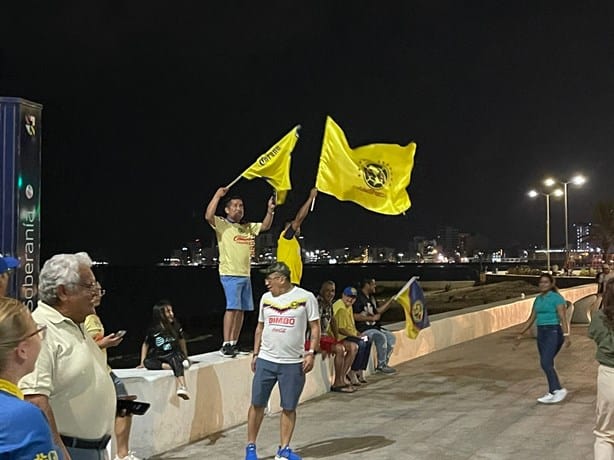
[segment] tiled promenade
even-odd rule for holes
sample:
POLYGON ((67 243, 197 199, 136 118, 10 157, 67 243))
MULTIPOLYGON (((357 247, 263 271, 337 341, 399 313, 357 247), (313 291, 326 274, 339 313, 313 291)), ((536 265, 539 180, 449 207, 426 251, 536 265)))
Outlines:
MULTIPOLYGON (((299 406, 298 421, 292 447, 306 459, 408 459, 458 460, 533 459, 574 460, 592 458, 594 408, 597 364, 594 360, 594 344, 586 336, 586 327, 573 327, 572 346, 561 351, 556 362, 562 384, 570 390, 569 398, 561 404, 546 406, 535 401, 547 391, 544 374, 540 370, 534 338, 525 338, 515 352, 512 348, 517 327, 440 351, 398 366, 398 374, 391 376, 374 376, 354 394, 330 393, 299 406)), ((243 459, 247 426, 243 425, 155 458, 161 459, 243 459)), ((265 417, 258 441, 260 459, 273 459, 278 440, 279 416, 265 417)))

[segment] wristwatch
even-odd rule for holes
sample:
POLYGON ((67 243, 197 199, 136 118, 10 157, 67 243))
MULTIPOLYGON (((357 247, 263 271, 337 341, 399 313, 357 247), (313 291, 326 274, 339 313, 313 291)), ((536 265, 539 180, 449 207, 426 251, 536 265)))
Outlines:
POLYGON ((310 350, 307 351, 307 354, 310 354, 315 356, 318 352, 315 350, 310 349, 310 350))

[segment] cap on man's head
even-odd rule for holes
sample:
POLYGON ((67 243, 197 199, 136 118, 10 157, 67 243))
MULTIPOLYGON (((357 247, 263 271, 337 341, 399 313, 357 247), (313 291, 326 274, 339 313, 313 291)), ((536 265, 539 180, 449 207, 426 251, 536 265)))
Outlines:
POLYGON ((0 256, 0 274, 2 274, 6 272, 11 269, 17 268, 19 265, 19 260, 11 257, 5 257, 1 255, 0 256))
POLYGON ((343 291, 343 295, 351 297, 357 297, 357 292, 356 288, 352 287, 346 287, 343 291))
POLYGON ((267 276, 274 273, 278 273, 285 276, 290 280, 291 272, 288 266, 283 262, 277 262, 260 271, 267 276))

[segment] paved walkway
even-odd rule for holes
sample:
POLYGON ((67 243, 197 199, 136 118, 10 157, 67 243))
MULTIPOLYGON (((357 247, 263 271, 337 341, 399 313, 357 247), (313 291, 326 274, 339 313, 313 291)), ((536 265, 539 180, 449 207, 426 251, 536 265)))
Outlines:
MULTIPOLYGON (((515 328, 446 349, 398 366, 398 374, 391 376, 374 376, 354 394, 330 393, 300 406, 292 448, 306 459, 408 459, 458 460, 541 459, 572 460, 592 458, 594 408, 595 400, 597 365, 594 359, 594 344, 586 336, 586 327, 573 327, 572 347, 562 350, 556 361, 562 384, 570 390, 569 398, 561 404, 545 406, 535 401, 548 390, 540 368, 534 339, 524 339, 516 351, 512 349, 515 328)), ((243 425, 157 457, 161 459, 243 459, 247 426, 243 425)), ((261 459, 273 459, 278 440, 279 416, 265 417, 258 441, 258 451, 261 459)))

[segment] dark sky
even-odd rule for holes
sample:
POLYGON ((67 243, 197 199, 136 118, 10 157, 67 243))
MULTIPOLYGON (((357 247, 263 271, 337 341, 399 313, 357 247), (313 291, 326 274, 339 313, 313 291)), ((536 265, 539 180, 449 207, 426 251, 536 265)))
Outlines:
MULTIPOLYGON (((210 241, 213 233, 202 222, 202 212, 217 187, 228 183, 295 124, 303 124, 302 135, 293 156, 293 196, 276 217, 294 213, 315 180, 325 116, 329 113, 342 126, 352 146, 373 142, 418 143, 410 191, 413 206, 405 216, 381 216, 321 194, 303 229, 308 242, 341 245, 363 243, 405 246, 412 235, 433 235, 438 223, 488 235, 495 245, 541 243, 544 239, 545 204, 525 197, 526 191, 550 173, 563 177, 582 171, 590 180, 581 190, 570 189, 570 222, 589 220, 596 201, 613 197, 611 179, 614 168, 614 3, 606 1, 564 6, 558 3, 438 0, 373 2, 371 7, 347 9, 341 2, 317 1, 301 7, 294 2, 150 2, 72 2, 3 6, 0 48, 0 94, 27 98, 44 104, 42 224, 43 258, 55 252, 84 250, 115 262, 153 262, 195 235, 210 241)), ((248 219, 261 219, 270 190, 262 181, 241 181, 235 190, 244 196, 248 219)), ((552 242, 563 242, 562 203, 554 202, 552 242)))

